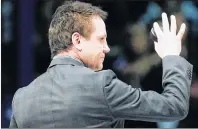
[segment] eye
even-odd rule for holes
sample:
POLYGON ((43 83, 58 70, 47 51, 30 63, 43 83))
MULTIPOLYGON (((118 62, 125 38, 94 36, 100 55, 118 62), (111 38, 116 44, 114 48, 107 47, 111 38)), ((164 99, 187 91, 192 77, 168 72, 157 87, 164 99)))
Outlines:
POLYGON ((100 40, 105 40, 104 36, 103 38, 100 38, 100 40))
POLYGON ((101 37, 100 39, 101 41, 105 41, 106 39, 106 37, 101 37))

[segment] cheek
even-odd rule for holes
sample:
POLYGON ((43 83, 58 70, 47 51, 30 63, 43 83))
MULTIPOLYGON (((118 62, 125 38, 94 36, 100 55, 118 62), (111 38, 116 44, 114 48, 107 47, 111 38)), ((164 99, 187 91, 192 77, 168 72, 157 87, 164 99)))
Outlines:
POLYGON ((87 43, 84 47, 85 52, 86 51, 88 57, 89 55, 89 58, 93 60, 94 58, 94 61, 96 57, 98 60, 99 55, 100 57, 103 52, 102 45, 99 43, 93 41, 91 42, 87 42, 87 43))
POLYGON ((98 46, 94 47, 91 51, 92 51, 92 58, 93 60, 92 61, 97 65, 100 61, 101 63, 101 57, 103 53, 103 51, 101 47, 96 47, 98 46))
POLYGON ((97 55, 103 51, 102 48, 103 47, 99 44, 95 43, 91 45, 89 49, 90 49, 90 51, 94 54, 92 55, 97 55))
POLYGON ((84 45, 84 52, 89 56, 94 53, 95 49, 95 48, 92 43, 86 43, 88 44, 84 45))

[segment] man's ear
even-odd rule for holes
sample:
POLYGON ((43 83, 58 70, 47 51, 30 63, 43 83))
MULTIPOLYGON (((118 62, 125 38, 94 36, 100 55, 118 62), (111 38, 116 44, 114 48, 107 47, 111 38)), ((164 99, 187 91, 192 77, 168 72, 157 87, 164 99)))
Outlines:
POLYGON ((74 32, 72 35, 72 40, 73 46, 79 50, 80 52, 82 49, 80 44, 80 40, 81 36, 78 32, 74 32))

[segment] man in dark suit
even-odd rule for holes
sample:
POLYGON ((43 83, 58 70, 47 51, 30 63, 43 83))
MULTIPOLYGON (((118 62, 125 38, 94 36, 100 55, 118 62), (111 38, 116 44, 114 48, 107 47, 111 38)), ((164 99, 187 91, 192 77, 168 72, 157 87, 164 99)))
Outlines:
POLYGON ((106 41, 107 34, 104 21, 107 15, 107 13, 96 7, 89 4, 75 1, 77 2, 68 2, 59 7, 56 11, 51 22, 49 29, 49 41, 51 52, 53 59, 47 71, 32 82, 28 86, 18 89, 14 96, 12 104, 13 112, 10 127, 30 128, 45 127, 51 127, 56 128, 67 127, 71 128, 76 127, 118 127, 122 128, 126 119, 131 120, 154 121, 152 122, 163 121, 171 121, 184 119, 188 114, 192 67, 192 65, 179 55, 181 51, 181 40, 185 30, 185 24, 182 25, 176 36, 176 21, 174 16, 171 16, 171 23, 170 30, 167 16, 164 12, 162 15, 163 27, 163 32, 157 23, 154 23, 154 29, 159 42, 155 42, 155 50, 162 59, 163 67, 163 76, 162 85, 164 89, 163 93, 159 94, 153 91, 142 91, 141 89, 128 85, 117 78, 113 71, 109 70, 102 70, 105 54, 110 51, 106 41))

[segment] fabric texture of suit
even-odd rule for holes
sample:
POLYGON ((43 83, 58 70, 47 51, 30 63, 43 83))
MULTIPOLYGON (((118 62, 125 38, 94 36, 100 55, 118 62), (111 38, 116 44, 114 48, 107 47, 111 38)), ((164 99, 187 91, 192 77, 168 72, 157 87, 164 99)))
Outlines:
POLYGON ((181 120, 187 116, 189 107, 189 100, 193 66, 180 56, 167 56, 162 59, 163 66, 162 85, 164 89, 163 93, 159 94, 153 91, 142 91, 142 90, 126 84, 117 78, 113 71, 109 70, 94 71, 86 67, 81 61, 68 57, 60 57, 53 59, 49 67, 46 72, 37 78, 31 83, 28 86, 18 89, 14 96, 12 104, 13 114, 11 119, 10 126, 12 128, 20 127, 21 128, 33 128, 44 127, 63 128, 94 127, 102 127, 106 128, 111 127, 115 127, 124 128, 124 120, 136 120, 157 122, 162 121, 168 121, 181 120))

